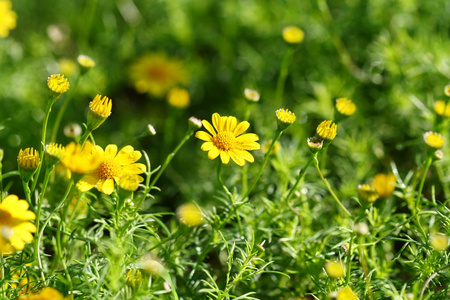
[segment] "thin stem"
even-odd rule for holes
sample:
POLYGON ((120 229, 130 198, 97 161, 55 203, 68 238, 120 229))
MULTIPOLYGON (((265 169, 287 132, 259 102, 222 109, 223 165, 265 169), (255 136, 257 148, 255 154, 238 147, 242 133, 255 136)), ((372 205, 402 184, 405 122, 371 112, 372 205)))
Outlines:
POLYGON ((284 92, 284 87, 285 83, 288 73, 288 69, 291 58, 294 51, 294 49, 292 46, 288 46, 285 51, 280 70, 280 73, 278 78, 275 97, 275 101, 276 107, 279 107, 281 104, 284 92))
POLYGON ((46 109, 45 116, 43 124, 41 140, 40 158, 40 162, 41 162, 38 166, 35 174, 34 177, 31 189, 31 192, 34 192, 39 177, 42 164, 44 158, 45 150, 46 136, 48 121, 53 103, 54 103, 57 98, 58 97, 51 99, 48 100, 48 101, 46 109))
MULTIPOLYGON (((233 200, 234 198, 233 196, 224 183, 221 177, 221 171, 222 163, 220 159, 219 162, 217 170, 217 179, 219 183, 229 198, 229 199, 231 202, 232 207, 235 207, 235 204, 233 200)), ((236 209, 234 211, 238 224, 238 228, 241 235, 243 235, 243 231, 240 218, 239 216, 237 206, 236 209)))
POLYGON ((34 206, 31 202, 31 192, 29 187, 28 182, 26 182, 22 180, 23 189, 25 194, 26 201, 27 201, 30 207, 31 210, 32 208, 33 210, 34 206))
POLYGON ((274 139, 273 139, 268 151, 267 152, 264 157, 264 160, 257 175, 252 184, 250 188, 247 190, 242 198, 242 200, 248 197, 249 195, 255 187, 259 180, 270 157, 270 154, 274 146, 277 141, 281 136, 283 131, 278 129, 277 130, 274 139))
POLYGON ((428 286, 432 279, 436 277, 440 271, 441 271, 449 267, 450 265, 450 264, 447 264, 437 270, 429 276, 425 282, 420 294, 419 299, 419 300, 423 299, 424 294, 428 286))
POLYGON ((288 195, 286 196, 285 200, 286 204, 290 199, 296 190, 299 183, 305 175, 306 171, 311 163, 317 156, 317 154, 313 154, 302 169, 301 170, 298 176, 297 180, 294 185, 293 185, 289 191, 288 195))
POLYGON ((429 155, 428 155, 423 165, 424 167, 421 179, 419 186, 416 200, 415 205, 415 214, 417 214, 419 212, 420 208, 420 203, 422 195, 422 193, 426 177, 427 174, 432 162, 432 157, 429 155))
POLYGON ((347 285, 349 284, 351 278, 351 274, 352 252, 353 242, 355 234, 354 232, 351 232, 351 234, 349 246, 347 254, 347 272, 345 280, 347 285))
POLYGON ((314 165, 322 180, 325 185, 335 201, 348 216, 351 217, 351 213, 345 208, 337 196, 332 189, 326 178, 323 175, 320 169, 318 159, 317 161, 317 157, 315 157, 314 160, 314 165))
POLYGON ((85 143, 87 139, 92 132, 92 130, 88 130, 88 128, 80 139, 79 144, 83 146, 85 143))

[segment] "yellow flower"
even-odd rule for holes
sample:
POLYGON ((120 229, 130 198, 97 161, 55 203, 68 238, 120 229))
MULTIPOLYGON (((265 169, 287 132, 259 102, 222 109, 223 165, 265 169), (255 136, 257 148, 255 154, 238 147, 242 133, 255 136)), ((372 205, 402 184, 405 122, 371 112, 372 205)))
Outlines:
POLYGON ((87 123, 88 129, 92 131, 96 129, 111 115, 112 105, 112 100, 105 96, 102 98, 101 94, 96 96, 89 104, 89 109, 87 119, 87 123))
POLYGON ((177 85, 185 85, 188 81, 188 77, 183 64, 181 61, 170 59, 163 53, 154 53, 152 54, 148 54, 140 58, 133 63, 130 68, 130 77, 136 89, 140 93, 148 93, 157 97, 161 97, 171 88, 177 85))
POLYGON ((101 162, 96 169, 85 175, 77 184, 80 191, 87 191, 96 186, 99 191, 105 194, 110 195, 114 190, 114 181, 119 185, 121 177, 130 175, 135 176, 138 181, 142 182, 143 178, 136 174, 140 174, 146 171, 146 165, 139 163, 134 163, 142 157, 141 152, 137 151, 136 152, 132 146, 124 146, 118 153, 118 149, 116 145, 110 144, 104 150, 99 146, 94 146, 93 152, 99 155, 101 162))
POLYGON ((101 157, 97 153, 93 151, 94 147, 89 141, 85 143, 84 147, 77 143, 71 141, 65 148, 65 154, 61 161, 62 164, 73 173, 78 174, 84 174, 89 172, 97 168, 101 162, 101 157))
POLYGON ((15 195, 11 194, 4 198, 0 205, 0 254, 10 254, 16 251, 24 250, 25 243, 30 243, 33 239, 32 233, 36 232, 36 228, 34 224, 28 221, 35 220, 36 217, 34 213, 28 210, 29 205, 25 200, 21 200, 15 195))
POLYGON ((170 89, 167 96, 167 100, 170 105, 174 107, 180 108, 184 108, 188 106, 190 103, 190 98, 189 93, 186 89, 180 88, 175 87, 170 89))
POLYGON ((33 149, 34 148, 27 148, 24 150, 20 150, 19 154, 17 159, 21 178, 25 181, 28 182, 34 174, 39 166, 40 162, 39 152, 38 151, 33 149))
POLYGON ((439 115, 445 117, 450 117, 450 103, 446 104, 446 102, 441 100, 440 100, 435 103, 434 108, 435 112, 439 115))
POLYGON ((55 143, 46 144, 45 151, 46 154, 45 159, 46 160, 48 165, 53 165, 60 161, 64 156, 65 151, 65 147, 60 144, 55 143))
POLYGON ((143 179, 142 177, 134 175, 135 174, 128 174, 121 177, 120 176, 119 184, 120 188, 124 189, 124 190, 132 192, 137 190, 139 186, 143 179))
POLYGON ((230 116, 221 117, 218 113, 214 113, 212 117, 213 126, 206 120, 201 121, 203 125, 207 130, 209 132, 201 131, 197 131, 195 136, 201 140, 205 141, 200 148, 204 151, 208 151, 208 158, 212 160, 216 158, 220 155, 221 160, 223 164, 228 164, 230 157, 234 162, 240 166, 244 165, 245 161, 254 162, 254 157, 246 150, 256 150, 260 149, 260 145, 256 141, 260 140, 257 134, 251 133, 243 134, 250 126, 249 122, 244 121, 237 124, 237 118, 230 116))
MULTIPOLYGON (((281 146, 282 145, 278 142, 280 141, 276 141, 270 153, 270 155, 275 155, 280 150, 281 146)), ((264 153, 267 153, 269 150, 270 146, 272 142, 272 140, 271 140, 266 143, 263 144, 263 149, 264 153)))
POLYGON ((439 252, 444 250, 447 249, 449 243, 449 239, 448 238, 445 234, 441 233, 433 233, 432 235, 431 233, 429 240, 430 244, 435 250, 439 252))
POLYGON ((445 143, 445 141, 444 137, 440 134, 436 132, 433 132, 429 131, 424 134, 424 140, 427 145, 431 148, 435 149, 439 149, 443 147, 445 143))
MULTIPOLYGON (((45 287, 40 291, 36 293, 29 295, 23 295, 19 297, 19 300, 62 300, 66 299, 59 291, 53 288, 49 287, 45 287)), ((66 298, 69 299, 69 297, 66 298)))
POLYGON ((134 288, 138 287, 142 281, 142 274, 140 270, 138 269, 131 269, 127 272, 126 277, 126 284, 134 288))
POLYGON ((389 196, 392 195, 392 194, 395 189, 396 178, 395 177, 392 173, 388 174, 376 174, 374 178, 371 185, 374 187, 378 194, 380 198, 384 198, 389 196))
POLYGON ((319 124, 316 130, 316 137, 320 138, 326 142, 331 142, 335 137, 337 133, 337 125, 330 120, 328 121, 324 121, 319 124))
POLYGON ((77 58, 77 60, 81 67, 84 68, 88 69, 93 68, 96 64, 94 60, 90 57, 86 55, 79 55, 77 58))
POLYGON ((247 100, 251 102, 258 102, 260 98, 260 95, 258 91, 252 89, 246 88, 244 91, 244 95, 247 100))
POLYGON ((299 27, 295 26, 288 26, 284 28, 282 34, 283 39, 288 43, 295 44, 302 42, 302 41, 304 37, 304 33, 299 27))
POLYGON ((347 98, 340 98, 336 100, 336 110, 341 114, 345 116, 349 116, 353 115, 356 110, 356 107, 352 100, 351 100, 347 98))
POLYGON ((74 75, 77 70, 77 66, 75 62, 73 60, 69 59, 60 59, 58 62, 59 71, 64 74, 68 75, 69 76, 74 75))
POLYGON ((338 291, 336 299, 339 300, 358 300, 358 298, 357 296, 350 287, 343 287, 338 291))
POLYGON ((13 11, 11 10, 12 6, 12 2, 5 0, 0 0, 0 37, 3 38, 7 37, 9 35, 9 31, 15 28, 16 26, 17 14, 13 11))
POLYGON ((179 220, 184 224, 190 227, 195 227, 199 226, 203 224, 203 215, 200 209, 195 204, 191 203, 186 203, 179 207, 177 211, 177 215, 179 220))
POLYGON ((50 76, 47 81, 48 87, 52 92, 58 95, 65 93, 69 89, 70 85, 67 78, 63 77, 65 76, 60 74, 56 74, 50 76))
POLYGON ((345 269, 342 263, 337 261, 329 261, 327 262, 326 262, 324 267, 329 277, 334 278, 339 278, 344 276, 345 274, 345 269))
POLYGON ((379 197, 377 192, 375 188, 374 187, 367 184, 363 184, 358 186, 358 194, 359 198, 366 201, 371 203, 376 201, 378 198, 379 197))
POLYGON ((290 125, 295 122, 296 118, 295 114, 287 109, 281 108, 276 111, 276 113, 278 128, 279 130, 283 130, 287 128, 290 125))

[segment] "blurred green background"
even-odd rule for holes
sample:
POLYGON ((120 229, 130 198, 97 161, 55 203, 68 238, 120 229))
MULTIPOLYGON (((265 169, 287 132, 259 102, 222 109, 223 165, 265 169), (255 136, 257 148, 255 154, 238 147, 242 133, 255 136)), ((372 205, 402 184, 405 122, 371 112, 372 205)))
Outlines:
MULTIPOLYGON (((332 118, 335 98, 348 97, 357 104, 357 113, 339 126, 338 137, 328 152, 330 175, 345 196, 355 195, 357 184, 370 179, 376 172, 389 172, 392 160, 396 163, 403 176, 423 158, 419 154, 423 149, 422 134, 434 127, 433 103, 444 98, 444 86, 449 82, 450 70, 449 58, 450 2, 443 0, 332 0, 280 0, 276 1, 256 0, 198 1, 188 0, 147 1, 141 0, 37 1, 13 0, 13 9, 18 15, 17 26, 8 37, 0 39, 0 148, 4 148, 3 172, 15 170, 17 154, 21 148, 40 147, 41 126, 48 95, 46 80, 49 75, 63 72, 68 60, 76 64, 78 54, 90 55, 97 65, 75 84, 79 72, 65 73, 73 87, 54 105, 49 125, 50 134, 57 114, 65 100, 70 97, 71 101, 58 131, 57 142, 65 144, 71 140, 63 134, 63 126, 73 122, 81 124, 85 121, 86 107, 96 94, 106 95, 113 100, 113 114, 94 134, 97 143, 104 148, 110 142, 122 147, 129 144, 148 153, 153 166, 161 165, 163 159, 185 134, 190 116, 209 120, 214 112, 244 119, 246 104, 243 94, 245 87, 260 91, 261 100, 252 106, 250 131, 259 134, 262 145, 271 140, 276 128, 274 111, 279 108, 274 101, 276 85, 283 56, 289 45, 281 38, 284 26, 295 25, 305 30, 305 40, 297 45, 289 66, 282 106, 291 110, 297 115, 298 121, 286 131, 281 140, 282 150, 271 166, 280 174, 295 174, 308 155, 306 141, 321 120, 332 118), (187 108, 181 109, 168 106, 165 93, 160 96, 137 92, 130 74, 130 68, 138 59, 150 53, 164 53, 169 61, 177 61, 189 78, 182 86, 190 92, 191 102, 187 108), (148 123, 155 127, 157 135, 135 139, 145 128, 148 123)), ((194 199, 204 203, 213 192, 216 162, 210 162, 200 148, 201 142, 192 138, 180 152, 159 183, 166 204, 194 199)), ((237 166, 231 165, 224 169, 225 174, 236 174, 237 166)), ((21 195, 18 181, 9 188, 21 195)), ((255 155, 258 161, 263 156, 261 151, 255 155)))

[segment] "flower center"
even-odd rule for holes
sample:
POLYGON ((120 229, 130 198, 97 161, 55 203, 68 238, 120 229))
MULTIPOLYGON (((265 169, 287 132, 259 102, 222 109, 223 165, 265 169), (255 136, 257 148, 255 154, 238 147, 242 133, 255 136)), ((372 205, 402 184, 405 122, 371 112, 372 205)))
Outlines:
POLYGON ((101 163, 97 170, 97 173, 100 179, 112 179, 115 177, 119 176, 121 172, 121 166, 114 160, 106 160, 102 163, 101 163))
POLYGON ((213 139, 213 143, 218 149, 222 151, 227 151, 234 147, 235 142, 235 138, 233 134, 232 133, 227 131, 222 131, 224 132, 219 132, 213 139))
POLYGON ((0 226, 11 226, 12 224, 13 218, 11 214, 9 212, 2 209, 0 209, 0 226))

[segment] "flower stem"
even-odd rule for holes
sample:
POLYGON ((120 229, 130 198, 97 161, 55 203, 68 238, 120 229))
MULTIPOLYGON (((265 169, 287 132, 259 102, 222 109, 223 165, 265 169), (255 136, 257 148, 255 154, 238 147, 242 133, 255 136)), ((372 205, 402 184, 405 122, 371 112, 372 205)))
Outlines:
POLYGON ((276 107, 279 107, 281 104, 284 92, 284 87, 287 75, 288 75, 288 69, 290 61, 294 51, 294 47, 288 46, 285 51, 281 66, 276 88, 275 101, 276 107))
POLYGON ((345 208, 337 196, 332 189, 326 178, 323 175, 320 169, 318 160, 317 159, 317 155, 314 159, 314 165, 322 180, 325 185, 335 201, 348 216, 351 217, 351 213, 345 208))
POLYGON ((88 130, 88 128, 80 139, 79 143, 81 146, 85 146, 84 145, 87 139, 92 132, 92 130, 88 130))
POLYGON ((426 177, 427 174, 432 162, 432 158, 429 154, 423 164, 423 171, 421 179, 419 186, 414 210, 415 210, 415 215, 420 209, 420 203, 423 189, 426 177))
POLYGON ((316 158, 317 154, 313 154, 302 169, 301 170, 298 176, 297 180, 294 185, 293 185, 289 191, 288 195, 286 196, 285 200, 286 204, 290 199, 295 191, 299 183, 304 176, 306 172, 306 171, 313 160, 316 158))
POLYGON ((242 198, 242 200, 248 197, 251 192, 255 187, 258 182, 269 159, 270 155, 271 152, 274 146, 277 141, 281 136, 283 131, 277 129, 275 136, 267 152, 264 157, 264 160, 257 175, 250 188, 247 190, 242 198))

